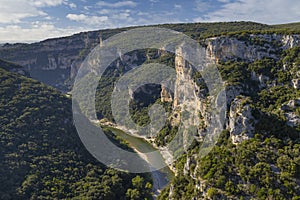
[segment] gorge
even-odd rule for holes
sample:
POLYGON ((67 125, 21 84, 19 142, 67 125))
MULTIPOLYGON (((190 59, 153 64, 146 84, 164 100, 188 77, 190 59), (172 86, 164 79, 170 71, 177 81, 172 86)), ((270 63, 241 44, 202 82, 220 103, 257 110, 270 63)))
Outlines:
MULTIPOLYGON (((161 105, 168 113, 165 125, 154 137, 144 138, 152 145, 160 150, 165 158, 170 157, 170 149, 165 148, 174 138, 179 129, 181 120, 185 119, 186 109, 194 117, 188 118, 188 123, 193 125, 199 134, 193 135, 195 139, 183 153, 177 157, 170 167, 175 173, 166 187, 157 194, 157 199, 299 199, 300 193, 300 147, 299 143, 300 129, 300 93, 299 88, 300 72, 300 30, 290 28, 298 25, 278 25, 273 26, 247 22, 233 22, 229 23, 158 25, 163 27, 182 32, 192 37, 202 46, 207 60, 215 63, 224 82, 226 97, 226 111, 224 127, 220 137, 211 152, 203 157, 199 153, 211 117, 210 106, 210 94, 201 74, 189 63, 183 59, 180 49, 174 54, 162 49, 142 49, 119 56, 106 71, 103 80, 99 81, 95 104, 98 120, 108 124, 114 124, 110 99, 115 83, 127 72, 144 63, 161 63, 175 70, 176 78, 173 91, 161 85, 145 85, 132 92, 129 108, 132 118, 137 125, 144 126, 151 122, 147 112, 155 104, 161 105), (189 84, 189 89, 183 87, 189 84)), ((1 67, 6 70, 36 79, 65 93, 70 92, 77 72, 83 60, 95 46, 101 45, 102 41, 119 32, 131 29, 124 28, 81 33, 68 37, 53 39, 31 44, 6 44, 0 47, 0 58, 22 65, 18 67, 1 67)), ((121 134, 133 148, 138 149, 139 145, 125 135, 121 134)), ((21 191, 26 195, 33 195, 32 190, 25 190, 21 191)), ((64 123, 73 128, 71 118, 64 123)), ((125 189, 139 190, 131 185, 125 189)), ((142 148, 152 148, 142 144, 142 148)), ((142 176, 145 181, 148 175, 142 176)), ((46 188, 43 182, 41 189, 46 188)), ((78 148, 82 148, 82 144, 78 144, 78 148)), ((62 198, 70 197, 62 194, 62 198)), ((171 151, 171 156, 177 155, 171 151)), ((24 115, 22 110, 19 117, 24 115)))

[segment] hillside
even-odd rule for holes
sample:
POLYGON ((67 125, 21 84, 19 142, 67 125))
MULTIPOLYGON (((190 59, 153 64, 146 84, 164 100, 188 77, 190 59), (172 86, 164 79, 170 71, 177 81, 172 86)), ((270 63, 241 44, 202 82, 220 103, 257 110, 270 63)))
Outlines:
MULTIPOLYGON (((171 166, 176 175, 170 183, 161 193, 158 199, 289 199, 293 200, 300 199, 300 34, 299 23, 278 25, 267 25, 249 22, 222 23, 170 24, 156 26, 183 32, 199 42, 207 60, 215 63, 224 82, 227 112, 225 116, 224 129, 217 143, 209 154, 203 157, 199 153, 207 132, 212 114, 210 108, 212 96, 207 92, 208 88, 201 74, 196 71, 194 66, 183 59, 183 53, 179 51, 175 54, 159 49, 142 49, 119 56, 104 73, 98 85, 95 105, 98 119, 105 121, 114 122, 111 107, 111 95, 115 84, 126 72, 143 63, 161 63, 175 69, 176 77, 173 92, 157 84, 144 85, 131 92, 129 107, 130 115, 136 124, 144 126, 150 123, 149 110, 154 104, 161 104, 168 113, 166 122, 157 135, 147 138, 156 147, 168 150, 171 156, 178 158, 171 166), (168 146, 178 132, 182 118, 193 114, 197 133, 191 146, 179 157, 168 146), (183 83, 191 84, 192 90, 186 90, 183 83), (189 99, 188 105, 184 100, 189 99)), ((111 199, 125 197, 133 199, 141 199, 141 195, 149 196, 149 190, 142 194, 142 188, 135 187, 136 175, 122 173, 112 169, 107 169, 96 161, 83 149, 71 122, 70 100, 55 90, 30 79, 2 70, 1 75, 1 108, 3 144, 3 152, 8 152, 1 156, 6 159, 2 164, 3 174, 11 167, 17 175, 15 179, 8 181, 10 185, 3 190, 3 195, 12 194, 19 198, 37 195, 61 198, 80 198, 86 195, 111 199), (38 186, 31 186, 41 179, 38 186), (49 164, 42 163, 45 158, 49 164), (94 181, 96 176, 101 182, 94 181), (90 192, 91 188, 99 192, 90 192), (72 164, 79 162, 78 167, 72 164), (71 164, 66 160, 73 160, 71 164), (90 170, 96 173, 89 174, 90 170), (58 190, 65 187, 64 191, 58 190), (109 187, 103 186, 108 183, 109 187)), ((46 40, 39 43, 7 45, 0 47, 0 57, 20 64, 26 68, 32 77, 66 92, 70 90, 73 80, 82 61, 92 48, 100 43, 100 38, 105 39, 128 28, 81 33, 63 38, 46 40)), ((145 174, 143 187, 150 188, 145 174)), ((190 136, 183 132, 182 138, 190 136)))
MULTIPOLYGON (((170 184, 161 194, 159 199, 298 199, 300 194, 300 164, 299 155, 300 123, 299 60, 300 56, 299 35, 295 34, 289 35, 275 34, 271 31, 263 34, 235 33, 207 39, 204 46, 208 58, 217 62, 217 66, 226 85, 228 113, 226 117, 225 129, 217 144, 211 152, 202 159, 199 155, 199 150, 203 141, 203 136, 197 135, 197 139, 186 153, 177 160, 174 164, 177 174, 170 184)), ((128 63, 118 59, 106 72, 98 87, 96 105, 98 113, 98 117, 113 120, 110 108, 110 96, 115 82, 133 65, 137 63, 159 63, 168 65, 176 70, 178 85, 175 84, 174 93, 170 93, 160 86, 150 85, 143 86, 134 92, 130 107, 131 116, 136 123, 142 126, 151 123, 147 112, 154 103, 162 104, 170 113, 166 124, 156 137, 152 138, 155 145, 165 148, 175 136, 178 131, 178 118, 183 115, 184 103, 178 104, 175 99, 188 98, 195 94, 194 105, 202 105, 198 108, 201 113, 198 126, 198 130, 204 130, 209 122, 210 114, 208 110, 207 96, 201 75, 194 73, 190 73, 192 67, 185 62, 178 64, 181 56, 157 50, 131 52, 125 56, 132 58, 128 63), (180 83, 185 81, 190 83, 192 79, 196 91, 200 92, 190 93, 180 89, 180 83)))
MULTIPOLYGON (((90 155, 81 142, 73 124, 71 105, 71 100, 56 90, 38 82, 15 73, 10 72, 4 69, 18 69, 22 67, 0 60, 0 82, 1 86, 0 91, 0 155, 1 159, 0 164, 0 199, 129 199, 146 198, 151 199, 151 181, 148 174, 136 175, 118 171, 114 169, 107 168, 90 155)), ((111 133, 107 132, 108 136, 117 144, 124 148, 128 148, 125 143, 116 139, 111 133)))

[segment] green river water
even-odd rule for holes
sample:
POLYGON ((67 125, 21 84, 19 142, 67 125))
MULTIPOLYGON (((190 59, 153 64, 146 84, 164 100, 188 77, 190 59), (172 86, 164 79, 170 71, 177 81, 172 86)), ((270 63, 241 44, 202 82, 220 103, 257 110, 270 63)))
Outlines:
MULTIPOLYGON (((142 138, 137 137, 130 135, 119 129, 110 127, 105 127, 110 130, 116 135, 120 137, 128 143, 130 147, 131 147, 142 153, 152 152, 157 150, 157 148, 153 147, 149 142, 142 138)), ((163 168, 156 171, 152 172, 153 178, 154 185, 156 184, 159 190, 163 188, 167 185, 174 175, 173 170, 172 172, 168 166, 163 168)), ((149 162, 164 162, 164 158, 160 155, 160 157, 154 159, 156 159, 157 160, 152 160, 149 162)))

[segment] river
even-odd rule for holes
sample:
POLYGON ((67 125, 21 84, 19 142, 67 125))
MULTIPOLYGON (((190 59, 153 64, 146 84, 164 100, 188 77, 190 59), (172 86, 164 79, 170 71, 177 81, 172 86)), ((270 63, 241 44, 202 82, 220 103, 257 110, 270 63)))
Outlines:
MULTIPOLYGON (((131 147, 138 153, 143 155, 147 155, 142 153, 150 152, 158 150, 149 143, 149 142, 142 138, 137 137, 130 135, 123 131, 119 129, 111 127, 106 127, 109 129, 116 135, 120 137, 128 143, 130 147, 131 147)), ((154 198, 158 195, 163 188, 167 185, 174 175, 173 171, 167 166, 159 170, 153 171, 151 172, 153 181, 153 184, 154 198)), ((146 160, 144 156, 140 156, 148 162, 165 162, 163 156, 161 156, 155 160, 149 161, 146 157, 146 160)))

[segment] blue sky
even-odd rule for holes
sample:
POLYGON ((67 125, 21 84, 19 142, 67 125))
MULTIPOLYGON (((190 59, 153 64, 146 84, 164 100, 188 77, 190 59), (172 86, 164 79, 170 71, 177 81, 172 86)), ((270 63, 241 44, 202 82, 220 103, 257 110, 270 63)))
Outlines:
POLYGON ((48 38, 70 35, 78 32, 92 30, 121 27, 137 25, 145 25, 167 23, 192 22, 242 21, 253 21, 270 24, 274 24, 296 22, 300 22, 300 1, 296 0, 101 0, 15 0, 0 0, 0 43, 9 42, 26 42, 39 41, 48 38))

